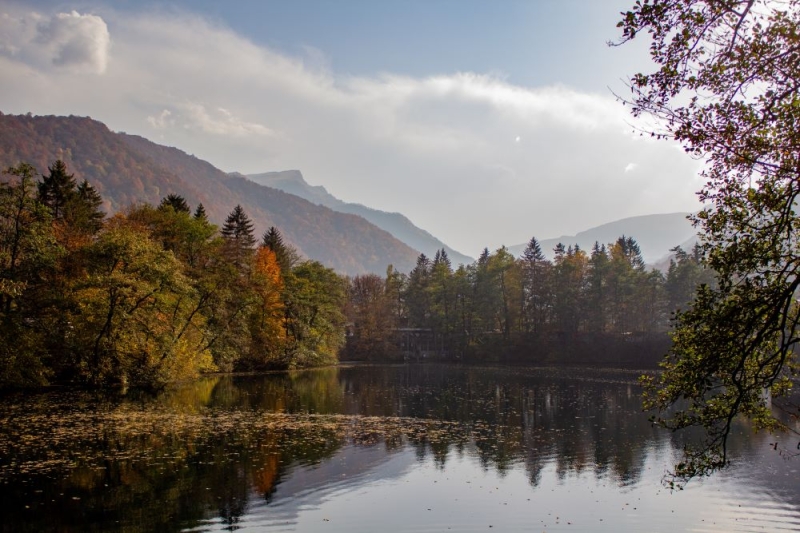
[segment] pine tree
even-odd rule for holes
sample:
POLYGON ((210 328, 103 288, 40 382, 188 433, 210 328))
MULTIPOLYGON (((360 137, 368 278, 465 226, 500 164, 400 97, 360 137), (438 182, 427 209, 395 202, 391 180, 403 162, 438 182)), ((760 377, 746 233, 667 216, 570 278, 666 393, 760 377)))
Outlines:
POLYGON ((521 283, 522 297, 521 301, 522 311, 523 330, 535 333, 539 330, 544 320, 543 311, 545 304, 545 276, 548 262, 537 239, 532 237, 521 256, 522 270, 522 278, 521 283))
POLYGON ((94 235, 102 228, 103 220, 106 214, 99 208, 103 203, 102 198, 95 188, 89 184, 86 179, 78 186, 75 201, 69 206, 67 218, 71 224, 79 230, 94 235))
POLYGON ((297 251, 292 247, 284 243, 282 236, 278 230, 273 225, 263 234, 262 239, 261 246, 267 248, 275 253, 279 264, 283 272, 287 272, 298 262, 299 258, 297 251))
POLYGON ((237 205, 227 218, 221 230, 221 234, 225 241, 225 249, 229 260, 240 272, 248 270, 250 262, 253 256, 253 247, 256 241, 254 234, 253 224, 245 212, 241 205, 237 205))
POLYGON ((66 164, 61 160, 57 160, 48 168, 49 176, 42 175, 42 180, 38 185, 38 200, 43 204, 49 208, 54 220, 60 220, 64 218, 64 214, 67 204, 72 200, 76 193, 76 182, 74 178, 74 174, 68 174, 66 164))
POLYGON ((194 214, 194 218, 197 220, 208 221, 208 218, 204 207, 202 203, 199 203, 196 209, 194 214))
POLYGON ((246 214, 241 205, 237 205, 227 218, 221 230, 222 236, 228 240, 236 243, 237 247, 241 249, 252 249, 255 244, 256 240, 254 236, 254 227, 252 222, 246 214))
POLYGON ((167 196, 163 198, 159 206, 161 208, 171 207, 177 212, 189 214, 191 210, 188 204, 182 196, 172 193, 167 196))

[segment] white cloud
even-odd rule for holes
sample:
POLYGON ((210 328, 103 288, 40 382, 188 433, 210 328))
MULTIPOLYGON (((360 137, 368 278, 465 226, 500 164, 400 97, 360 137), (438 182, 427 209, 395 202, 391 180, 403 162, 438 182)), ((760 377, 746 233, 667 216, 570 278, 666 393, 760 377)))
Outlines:
POLYGON ((0 18, 0 53, 12 58, 19 59, 32 66, 43 69, 56 68, 78 73, 88 73, 103 74, 106 70, 109 61, 110 35, 105 21, 99 16, 74 11, 46 16, 36 13, 31 13, 15 16, 5 13, 0 18))
POLYGON ((111 129, 144 135, 191 152, 226 170, 248 172, 300 168, 311 183, 322 184, 340 198, 402 213, 455 248, 475 255, 483 248, 572 233, 614 219, 639 214, 694 209, 697 164, 667 144, 640 140, 632 134, 627 113, 610 95, 587 94, 563 86, 521 87, 495 76, 465 72, 418 78, 388 74, 356 77, 336 76, 323 54, 307 49, 303 57, 291 57, 260 46, 194 15, 117 15, 111 10, 101 18, 93 15, 10 16, 0 20, 0 88, 5 112, 89 115, 107 123, 111 129), (106 72, 101 78, 68 76, 67 65, 106 72), (97 35, 98 41, 77 39, 71 48, 63 35, 97 35), (618 172, 636 158, 636 172, 618 172), (14 31, 25 39, 6 39, 14 31), (107 54, 113 36, 113 61, 107 54), (46 60, 31 52, 42 49, 46 60), (109 38, 105 19, 114 32, 109 38))
POLYGON ((202 104, 190 103, 182 106, 184 111, 183 116, 185 120, 184 127, 198 129, 203 132, 215 135, 239 137, 251 135, 266 136, 271 136, 275 133, 264 125, 245 121, 224 108, 220 107, 210 113, 202 104))
POLYGON ((165 129, 169 127, 174 126, 175 122, 170 111, 164 108, 161 113, 156 116, 147 116, 147 122, 155 129, 165 129))
POLYGON ((638 167, 638 164, 633 162, 630 162, 625 166, 624 171, 626 173, 630 172, 634 170, 638 167))

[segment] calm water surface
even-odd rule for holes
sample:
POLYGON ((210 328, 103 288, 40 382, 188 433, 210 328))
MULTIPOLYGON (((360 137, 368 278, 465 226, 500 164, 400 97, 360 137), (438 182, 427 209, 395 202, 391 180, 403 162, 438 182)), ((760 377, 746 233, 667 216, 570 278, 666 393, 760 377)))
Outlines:
POLYGON ((683 491, 669 492, 661 480, 684 446, 683 439, 653 428, 640 410, 640 392, 634 372, 563 369, 496 369, 425 365, 342 367, 284 375, 210 378, 157 396, 66 392, 4 397, 0 411, 0 519, 2 531, 301 531, 305 532, 440 531, 800 531, 800 457, 791 460, 779 451, 796 449, 796 439, 753 434, 742 423, 732 444, 734 466, 720 475, 692 483, 683 491))

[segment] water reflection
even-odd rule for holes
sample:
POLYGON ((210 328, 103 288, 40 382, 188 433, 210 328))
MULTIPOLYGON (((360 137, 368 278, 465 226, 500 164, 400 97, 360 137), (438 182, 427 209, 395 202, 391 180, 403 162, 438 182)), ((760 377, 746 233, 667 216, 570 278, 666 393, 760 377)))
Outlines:
POLYGON ((426 365, 332 368, 292 374, 210 378, 157 396, 69 393, 6 397, 0 410, 0 509, 4 531, 165 531, 226 529, 309 530, 323 526, 326 531, 445 529, 485 529, 487 524, 508 530, 546 524, 551 529, 568 525, 561 518, 571 513, 576 524, 592 519, 592 506, 603 512, 619 504, 620 514, 592 525, 592 530, 635 530, 645 522, 650 530, 666 529, 675 519, 668 506, 682 501, 684 519, 703 521, 689 512, 697 505, 746 505, 729 509, 720 529, 700 521, 695 524, 709 530, 747 530, 751 525, 796 528, 800 523, 797 462, 785 461, 767 445, 776 439, 767 435, 752 436, 741 425, 731 454, 740 466, 708 483, 689 488, 690 499, 663 493, 658 479, 685 443, 677 437, 652 428, 641 410, 635 372, 541 369, 495 369, 426 365), (536 523, 530 516, 546 502, 554 513, 564 504, 554 496, 573 502, 551 518, 543 514, 536 523), (396 505, 379 514, 381 493, 396 505), (421 515, 410 517, 399 505, 404 501, 421 515), (662 492, 649 506, 640 502, 662 492))

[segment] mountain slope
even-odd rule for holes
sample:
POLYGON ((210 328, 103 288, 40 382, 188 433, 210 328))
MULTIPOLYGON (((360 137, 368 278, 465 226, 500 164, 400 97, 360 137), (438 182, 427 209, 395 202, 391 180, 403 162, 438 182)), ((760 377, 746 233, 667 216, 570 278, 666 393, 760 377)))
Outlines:
POLYGON ((431 257, 443 247, 454 265, 472 263, 474 259, 458 252, 449 247, 428 232, 416 226, 406 217, 399 213, 392 213, 378 210, 358 204, 345 202, 333 196, 323 186, 311 186, 304 179, 300 171, 295 170, 246 175, 248 179, 260 184, 278 189, 305 199, 313 203, 325 206, 339 212, 352 214, 360 216, 382 229, 386 230, 401 241, 431 257))
POLYGON ((306 256, 318 260, 340 272, 352 275, 369 272, 383 274, 390 263, 403 272, 413 268, 418 252, 361 217, 340 213, 279 190, 259 185, 240 177, 233 177, 205 162, 176 149, 158 145, 140 137, 112 132, 102 123, 83 117, 41 117, 0 115, 0 167, 5 168, 23 161, 33 164, 42 172, 56 159, 63 159, 78 180, 87 179, 104 197, 106 210, 111 214, 137 202, 157 203, 169 193, 181 194, 193 207, 202 201, 211 220, 219 225, 236 204, 241 204, 254 223, 258 237, 271 225, 278 227, 285 239, 306 256))
MULTIPOLYGON (((567 246, 576 244, 588 252, 595 243, 607 244, 615 242, 622 235, 633 237, 639 245, 643 256, 646 262, 651 263, 659 260, 669 253, 670 249, 687 241, 696 234, 696 230, 687 219, 688 213, 668 213, 631 217, 615 221, 583 231, 573 236, 565 236, 539 241, 543 251, 549 258, 553 255, 552 250, 559 242, 567 246)), ((521 255, 528 243, 508 247, 511 252, 517 256, 521 255)))

